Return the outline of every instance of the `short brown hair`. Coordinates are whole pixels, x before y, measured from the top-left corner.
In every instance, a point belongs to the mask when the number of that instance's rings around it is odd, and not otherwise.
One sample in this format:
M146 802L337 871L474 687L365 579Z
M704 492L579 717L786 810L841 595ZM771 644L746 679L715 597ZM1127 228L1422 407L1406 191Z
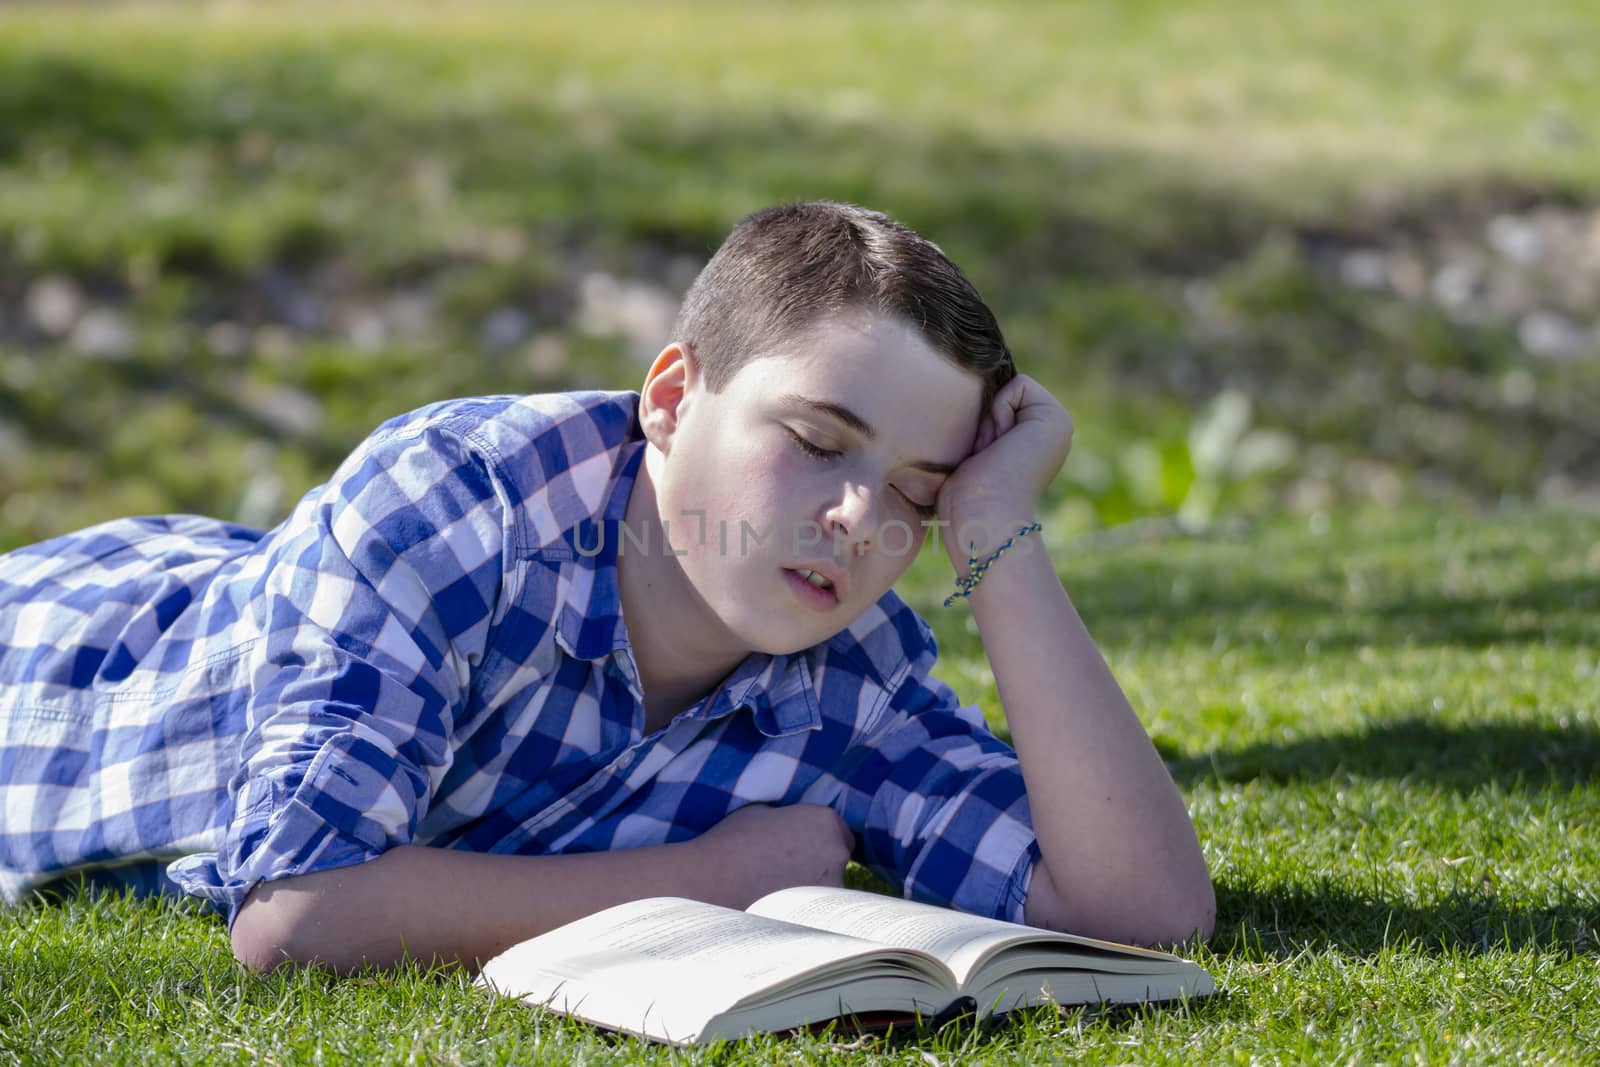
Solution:
M933 243L884 214L848 204L812 201L773 206L741 219L691 286L675 321L673 339L691 345L709 391L718 393L742 366L807 330L822 318L861 308L898 316L918 331L933 349L983 380L983 411L998 390L1018 373L995 317L965 275Z

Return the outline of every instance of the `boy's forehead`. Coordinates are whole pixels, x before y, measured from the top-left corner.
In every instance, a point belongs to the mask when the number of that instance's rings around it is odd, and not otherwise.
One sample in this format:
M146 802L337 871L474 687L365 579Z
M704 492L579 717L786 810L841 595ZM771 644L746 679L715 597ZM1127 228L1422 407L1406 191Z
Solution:
M804 399L845 407L878 432L917 439L925 448L941 444L946 451L964 450L976 428L982 393L982 380L933 349L913 327L877 315L866 321L857 318L833 319L745 366L752 373L747 394L751 402L780 403L805 409Z
M928 405L959 411L975 410L982 386L978 379L927 348L921 352L900 352L889 358L880 353L848 351L829 347L820 347L807 351L770 357L769 381L785 382L787 392L820 391L831 394L844 394L856 400L892 401L914 397Z
M844 379L863 387L879 383L890 387L908 368L915 367L926 377L939 380L957 394L969 389L982 390L977 377L938 352L916 328L901 318L867 310L853 310L820 319L796 335L775 343L758 362L775 359L783 373Z

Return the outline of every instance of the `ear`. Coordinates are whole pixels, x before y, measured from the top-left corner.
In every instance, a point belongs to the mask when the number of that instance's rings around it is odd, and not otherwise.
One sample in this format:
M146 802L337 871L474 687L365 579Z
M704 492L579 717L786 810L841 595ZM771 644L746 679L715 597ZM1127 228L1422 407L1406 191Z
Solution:
M699 382L698 366L690 346L683 342L673 342L665 347L651 364L642 387L639 416L641 427L648 441L664 454L670 450L671 441L687 409L686 400Z

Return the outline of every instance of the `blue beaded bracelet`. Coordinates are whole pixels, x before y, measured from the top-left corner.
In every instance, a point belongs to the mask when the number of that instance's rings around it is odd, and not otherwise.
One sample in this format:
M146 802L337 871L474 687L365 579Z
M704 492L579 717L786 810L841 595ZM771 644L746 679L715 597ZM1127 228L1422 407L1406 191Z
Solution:
M969 573L967 578L956 578L957 591L944 600L943 606L950 607L955 600L970 596L987 570L1005 551L1026 534L1042 529L1041 523L1035 521L1022 528L981 562L975 554L969 556Z

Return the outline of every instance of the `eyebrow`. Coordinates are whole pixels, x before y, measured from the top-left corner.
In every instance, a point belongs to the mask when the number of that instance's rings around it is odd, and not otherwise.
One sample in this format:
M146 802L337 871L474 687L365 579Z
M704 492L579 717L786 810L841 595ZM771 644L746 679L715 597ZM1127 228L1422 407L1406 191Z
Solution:
M796 394L780 394L779 402L786 405L799 407L835 419L868 440L877 440L876 430L864 419L850 408L833 402L815 399ZM949 475L957 469L957 465L928 461L916 461L908 465L922 472Z

